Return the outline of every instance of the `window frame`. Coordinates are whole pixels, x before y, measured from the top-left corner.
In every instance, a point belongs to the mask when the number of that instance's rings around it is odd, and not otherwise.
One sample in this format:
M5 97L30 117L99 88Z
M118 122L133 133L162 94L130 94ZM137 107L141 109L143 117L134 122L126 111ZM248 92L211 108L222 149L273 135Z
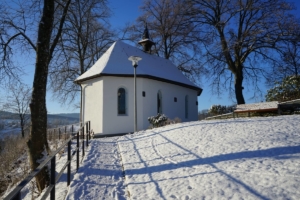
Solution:
M117 91L117 115L120 116L127 116L127 93L126 88L122 87L119 87ZM120 95L122 95L118 93L120 93L120 90L124 90L124 93L121 94L124 94L124 98L123 101L125 102L120 102ZM121 114L120 111L123 111L123 110L119 109L121 108L120 103L121 103L125 104L123 106L124 108L124 113L122 112Z

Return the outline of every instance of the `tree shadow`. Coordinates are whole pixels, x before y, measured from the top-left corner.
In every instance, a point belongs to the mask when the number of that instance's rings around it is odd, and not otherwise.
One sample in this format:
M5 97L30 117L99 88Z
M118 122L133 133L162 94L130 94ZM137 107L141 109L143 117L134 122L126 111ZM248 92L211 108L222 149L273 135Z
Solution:
M72 181L69 187L69 192L65 199L81 199L83 196L87 199L100 198L101 194L103 198L110 198L113 193L117 199L125 200L126 198L124 182L121 164L117 158L113 159L112 158L120 155L115 153L117 150L117 144L116 139L109 138L109 141L101 139L95 139L91 142L89 147L86 152L85 160L76 173L75 177ZM96 194L95 191L99 191Z
M276 147L267 149L250 151L246 151L219 155L203 158L194 153L180 145L172 141L161 133L166 132L170 132L168 131L178 129L184 127L178 127L173 129L169 129L158 133L153 131L154 135L159 136L165 139L169 143L194 156L196 159L175 163L167 163L159 165L153 166L148 166L146 162L143 160L141 155L139 151L136 147L136 141L130 137L127 137L128 140L133 143L134 147L134 151L138 154L140 162L145 166L137 169L125 169L125 174L130 176L140 174L148 174L151 180L155 185L157 191L162 199L165 199L159 186L156 181L154 181L152 177L152 173L160 172L169 170L176 169L186 166L190 167L202 165L208 165L210 166L220 173L226 176L230 180L236 183L244 188L249 192L255 196L260 199L267 200L268 198L257 191L242 181L236 178L222 170L217 167L216 163L227 161L244 159L263 158L286 159L289 157L288 155L300 153L300 145L296 146ZM149 138L153 136L153 134L150 135Z
M138 168L141 169L145 169L143 170L147 169L151 168L147 163L143 161L142 157L138 150L136 146L136 143L129 137L126 138L131 141L133 145L134 151L137 152L138 158L139 156L140 163L141 163L145 166L142 168ZM147 170L142 174L148 174L151 181L149 181L149 182L154 184L157 192L159 195L161 199L167 199L163 196L162 191L157 182L153 180L152 173L147 173ZM124 169L124 174L127 175L133 175L138 173L135 173L135 169L130 170L126 169ZM130 185L130 183L127 184Z

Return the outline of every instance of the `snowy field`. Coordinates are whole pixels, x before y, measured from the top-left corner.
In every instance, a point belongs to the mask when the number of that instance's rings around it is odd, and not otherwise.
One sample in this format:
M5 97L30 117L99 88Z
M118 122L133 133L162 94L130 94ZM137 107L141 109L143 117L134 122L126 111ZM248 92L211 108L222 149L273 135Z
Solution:
M19 120L5 119L0 119L0 140L5 138L6 137L17 136L17 135L21 136L21 131L20 124Z
M19 128L6 128L8 129L0 130L0 140L4 139L4 138L8 137L19 136L17 135L21 136L21 129Z
M153 199L273 199L300 199L300 115L287 116L260 118L244 118L224 120L204 121L176 124L120 137L97 139L93 140L81 168L75 176L68 193L67 199L136 199L140 200ZM124 169L124 175L122 169L122 164Z

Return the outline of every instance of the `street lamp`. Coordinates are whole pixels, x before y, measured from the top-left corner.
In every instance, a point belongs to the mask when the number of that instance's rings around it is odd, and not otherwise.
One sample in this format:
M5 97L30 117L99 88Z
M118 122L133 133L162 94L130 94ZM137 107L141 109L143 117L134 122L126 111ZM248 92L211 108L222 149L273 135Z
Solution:
M131 56L127 59L130 61L132 61L132 65L134 68L134 132L137 132L137 106L136 89L136 69L138 65L138 61L142 60L142 58L137 56Z

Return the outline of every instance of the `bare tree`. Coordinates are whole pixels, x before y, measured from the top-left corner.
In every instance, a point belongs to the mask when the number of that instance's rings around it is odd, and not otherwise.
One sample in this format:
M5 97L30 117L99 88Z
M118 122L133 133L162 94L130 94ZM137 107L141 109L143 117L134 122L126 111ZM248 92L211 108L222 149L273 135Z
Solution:
M287 71L287 74L290 75L294 75L298 76L300 72L300 39L297 40L299 41L293 41L289 43L286 44L286 46L285 50L282 54L282 59L284 62L286 66L283 66L283 70Z
M16 85L12 84L9 88L8 94L9 94L6 99L6 103L3 104L3 108L2 110L14 113L14 114L18 114L20 121L21 132L23 139L25 136L25 130L26 128L27 130L30 117L30 113L29 106L31 95L31 90L28 86L23 84L17 83Z
M65 25L63 30L63 34L60 40L57 50L59 56L54 60L52 61L50 71L50 86L54 93L54 98L59 99L62 104L68 104L72 103L80 91L80 85L74 84L74 80L89 69L97 60L100 56L109 46L113 42L114 34L110 28L110 24L106 21L110 15L106 0L75 0L70 4L69 13L66 19Z
M267 79L267 85L272 86L274 86L274 83L285 78L289 76L294 76L292 75L298 76L300 73L300 36L296 37L295 38L295 39L291 41L287 41L283 42L280 52L279 60L274 63L274 68L272 73Z
M194 16L192 22L197 24L200 30L199 34L205 42L203 44L204 53L210 72L210 76L212 79L212 85L220 92L225 87L229 86L230 91L234 92L237 104L244 104L245 102L243 94L244 82L249 82L259 90L258 84L270 71L268 66L275 60L276 52L281 42L289 39L290 35L291 25L290 21L294 21L294 17L289 13L293 6L285 0L233 0L229 1L225 0L190 0L188 1L194 3L193 12L186 13Z
M36 50L36 57L35 74L34 78L33 85L32 97L30 106L31 114L31 125L30 138L28 142L29 149L30 153L30 160L31 168L34 169L40 164L42 158L50 151L48 146L47 139L47 120L46 97L46 90L48 74L48 67L53 55L53 52L57 44L60 37L65 19L68 9L71 0L64 1L57 3L53 0L44 0L43 11L40 23L39 22ZM40 192L48 184L48 180L49 176L45 168L44 173L40 173L37 177L37 185ZM56 33L53 31L55 10L55 6L59 7L63 10L61 16ZM56 35L51 35L54 33ZM51 41L52 37L54 39Z
M155 44L155 48L152 53L170 60L186 75L193 80L195 77L204 72L202 67L199 44L198 32L197 32L195 24L190 22L190 16L185 13L190 13L192 4L184 0L145 0L141 8L143 14L137 20L137 24L125 27L123 39L127 39L135 42L140 39L146 24L150 32L150 36Z
M27 39L21 38L21 34L25 34L26 30L21 28L13 23L11 18L14 18L17 24L23 23L19 19L15 17L15 9L10 8L7 4L7 1L0 1L0 81L2 88L5 82L11 80L9 79L19 80L18 76L21 68L14 64L13 59L14 53L13 51L14 41L18 40L19 44L25 43L23 42ZM23 19L25 19L24 13L20 12ZM8 24L11 28L7 28Z
M33 50L36 58L35 63L35 70L30 108L31 112L31 123L30 136L28 142L30 162L31 169L34 170L50 151L47 140L47 119L46 96L49 65L54 55L54 51L60 38L65 20L71 0L55 0L33 1L23 1L21 0L17 2L11 2L5 1L10 7L9 12L4 15L1 15L1 20L6 31L5 37L2 37L1 56L4 63L10 64L8 55L12 55L13 51L9 50L14 47L12 46L8 49L8 45L14 45L15 51L19 50L23 51ZM49 183L49 176L47 168L44 168L36 177L37 186L39 191L42 191L45 186Z

